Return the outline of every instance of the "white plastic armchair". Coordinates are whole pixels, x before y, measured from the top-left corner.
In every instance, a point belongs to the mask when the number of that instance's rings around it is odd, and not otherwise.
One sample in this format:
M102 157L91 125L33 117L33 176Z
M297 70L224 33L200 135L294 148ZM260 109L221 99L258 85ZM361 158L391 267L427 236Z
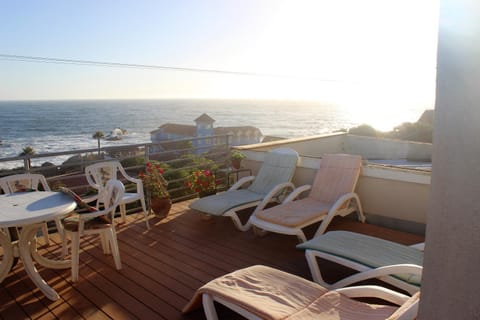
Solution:
M18 192L39 191L41 188L44 191L51 191L51 190L44 176L40 174L28 174L22 174L12 175L0 178L0 187L3 191L4 194L9 194ZM42 224L42 232L45 242L49 245L48 227L46 223ZM63 234L63 228L60 219L56 219L55 222L57 230L61 236ZM8 232L5 234L9 234Z
M71 261L72 259L71 269L72 281L78 281L80 244L80 237L91 234L99 234L104 254L112 254L113 256L115 265L117 270L122 269L114 221L114 214L124 195L124 187L121 181L112 179L106 182L106 184L101 195L101 201L106 206L104 210L85 213L78 213L71 217L65 218L63 222L64 226L65 234L71 238ZM65 256L68 250L66 237L64 236L62 246L62 255Z
M140 201L146 223L147 229L149 229L148 214L146 207L145 198L142 181L140 179L134 178L128 175L119 161L110 161L106 162L101 162L90 165L85 168L85 172L86 178L89 184L98 191L97 197L88 200L93 200L97 199L97 207L99 203L98 200L105 186L106 182L110 179L119 179L118 171L126 181L133 183L136 187L136 192L125 192L120 204L120 210L122 221L125 222L126 218L126 204L138 201Z

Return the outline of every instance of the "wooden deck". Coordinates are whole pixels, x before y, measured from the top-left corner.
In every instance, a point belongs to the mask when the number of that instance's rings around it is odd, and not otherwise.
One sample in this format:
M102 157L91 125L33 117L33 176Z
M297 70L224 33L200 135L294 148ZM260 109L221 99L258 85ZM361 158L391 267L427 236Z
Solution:
M114 267L112 256L104 256L99 247L99 242L92 238L82 242L82 247L79 283L70 282L70 270L55 270L39 268L43 278L60 294L60 300L53 302L47 299L33 284L24 272L22 264L18 263L7 278L0 285L0 318L5 319L192 319L204 319L202 309L187 315L181 315L181 310L199 286L214 278L237 269L256 264L264 264L311 279L303 252L294 248L297 243L296 237L273 234L256 238L252 232L238 232L229 219L217 218L206 221L198 214L187 209L188 201L174 205L168 218L161 220L151 219L151 229L147 233L145 223L136 215L128 216L128 223L118 225L118 237L123 267L119 272ZM356 222L350 219L338 218L331 224L331 229L352 230L407 244L423 241L422 237ZM332 280L341 275L352 273L348 269L323 261L322 268L328 272L327 280ZM41 249L48 254L59 255L58 237L51 235L56 245ZM229 310L221 309L220 318L237 318ZM314 229L307 231L307 237L313 235Z

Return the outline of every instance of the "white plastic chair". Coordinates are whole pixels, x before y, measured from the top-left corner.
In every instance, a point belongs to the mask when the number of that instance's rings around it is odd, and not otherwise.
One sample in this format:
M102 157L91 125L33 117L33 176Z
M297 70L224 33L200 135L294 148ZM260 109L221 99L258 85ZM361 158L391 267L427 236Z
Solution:
M121 181L110 179L106 184L103 190L101 202L105 205L105 210L83 213L78 213L71 217L63 219L65 235L70 237L71 241L71 258L72 262L71 267L72 281L78 281L79 257L80 237L85 235L96 234L100 236L102 247L104 254L112 254L114 259L115 265L117 270L121 270L121 262L115 228L114 219L115 210L120 203L124 195L124 187ZM64 257L68 249L66 241L66 237L64 237L62 246Z
M119 179L118 172L128 181L134 183L136 186L136 192L125 192L120 204L120 211L123 223L126 219L126 204L131 203L136 201L140 201L145 218L147 229L149 229L148 214L146 207L145 199L142 181L140 179L134 178L128 175L119 161L109 161L107 162L101 162L90 165L85 168L85 172L88 183L98 191L98 195L101 195L106 183L109 179ZM90 200L95 200L95 198L91 198Z
M43 191L51 191L49 186L44 176L40 174L28 174L20 174L7 176L0 178L0 187L3 191L4 194L9 194L19 192L34 191L38 191L40 186L42 187ZM45 242L49 245L48 227L45 222L42 226L42 232ZM55 220L57 230L62 237L63 235L63 229L59 218Z

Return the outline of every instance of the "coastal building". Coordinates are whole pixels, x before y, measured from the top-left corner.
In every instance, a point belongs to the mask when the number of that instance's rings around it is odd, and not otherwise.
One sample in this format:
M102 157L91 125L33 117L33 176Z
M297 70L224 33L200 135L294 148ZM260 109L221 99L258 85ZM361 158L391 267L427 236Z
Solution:
M195 125L188 125L172 123L166 123L162 125L157 129L150 132L152 143L159 143L163 141L179 139L197 138L221 135L230 135L229 145L234 146L261 143L263 136L259 128L252 126L218 127L215 129L214 124L215 120L205 113L194 120ZM198 148L199 152L203 152L208 151L210 145L216 144L214 139L193 140L194 148Z

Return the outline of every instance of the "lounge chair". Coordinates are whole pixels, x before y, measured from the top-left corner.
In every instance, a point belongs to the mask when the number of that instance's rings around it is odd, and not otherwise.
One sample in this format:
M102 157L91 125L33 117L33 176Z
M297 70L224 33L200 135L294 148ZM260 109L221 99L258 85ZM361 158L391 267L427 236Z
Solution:
M410 297L404 294L378 286L367 285L329 290L315 283L294 275L269 267L257 265L236 271L213 280L197 290L193 298L183 311L185 313L189 312L200 306L201 299L206 317L208 320L218 319L214 302L220 303L248 319L352 319L359 320L366 319L371 320L384 319L414 319L417 315L420 296L419 292ZM377 270L374 276L399 272L420 275L423 268L413 265L396 265ZM370 297L379 298L399 306L381 304L371 304L355 300L361 297Z
M294 189L294 185L290 182L293 176L299 156L296 151L288 148L280 148L273 150L266 155L263 163L257 175L242 178L225 192L218 194L198 199L190 204L190 208L208 215L230 217L237 228L242 231L248 230L251 226L249 222L243 224L236 213L240 210L257 206L256 210L262 209L271 202L280 200L277 198L289 189ZM244 189L239 189L248 183L252 184Z
M347 231L331 231L296 246L300 249L305 249L306 258L314 281L327 288L334 288L343 287L351 283L358 282L357 278L364 272L381 267L396 264L413 264L423 266L423 243L411 246L404 245L374 237ZM317 258L328 260L361 272L331 284L325 282L322 277ZM404 290L408 292L413 293L420 290L421 278L417 276L401 275L382 277L381 280Z
M316 237L324 232L335 215L345 216L356 211L360 221L364 222L365 218L358 195L354 191L361 170L361 157L356 155L338 154L330 154L322 158L312 186L307 185L296 188L280 205L263 210L259 210L250 218L250 222L256 229L257 233L267 231L290 235L296 235L301 242L307 241L306 237L302 229L317 222L322 221L315 234ZM296 200L301 194L310 189L309 196Z

